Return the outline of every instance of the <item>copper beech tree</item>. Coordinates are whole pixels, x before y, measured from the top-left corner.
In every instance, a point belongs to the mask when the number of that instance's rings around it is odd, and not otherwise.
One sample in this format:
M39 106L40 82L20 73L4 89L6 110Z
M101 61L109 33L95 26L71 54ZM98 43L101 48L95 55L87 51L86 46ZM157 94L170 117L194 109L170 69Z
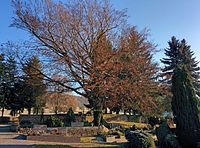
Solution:
M125 11L119 11L114 9L107 0L102 1L92 0L78 0L68 1L64 4L60 2L55 4L52 0L29 1L27 4L19 0L13 0L16 15L13 19L12 26L28 31L34 38L34 44L37 50L43 55L46 62L42 64L47 64L46 68L49 68L44 75L49 78L54 74L59 74L65 76L68 81L64 83L58 82L61 86L89 99L90 106L94 111L94 124L99 125L101 117L101 112L104 105L108 107L119 105L123 105L130 108L133 106L143 109L150 110L154 106L156 101L152 97L158 86L155 80L157 69L157 65L152 63L152 49L155 47L149 42L148 42L144 33L139 33L133 28L126 27L127 16Z

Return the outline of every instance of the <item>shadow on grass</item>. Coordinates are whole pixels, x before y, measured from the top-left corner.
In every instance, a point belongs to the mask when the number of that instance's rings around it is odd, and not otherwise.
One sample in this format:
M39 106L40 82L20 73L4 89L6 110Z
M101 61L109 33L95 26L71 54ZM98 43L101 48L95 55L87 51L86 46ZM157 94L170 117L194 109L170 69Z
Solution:
M35 148L73 148L71 146L67 145L48 145L42 144L40 145L35 145Z
M81 147L85 147L89 148L93 147L96 148L94 147L98 148L96 147L101 148L125 148L127 147L126 143L117 144L115 143L113 144L92 144L92 146L90 145L87 146L87 144L81 145L81 144L76 146L64 145L47 145L43 144L35 145L35 148L66 148Z

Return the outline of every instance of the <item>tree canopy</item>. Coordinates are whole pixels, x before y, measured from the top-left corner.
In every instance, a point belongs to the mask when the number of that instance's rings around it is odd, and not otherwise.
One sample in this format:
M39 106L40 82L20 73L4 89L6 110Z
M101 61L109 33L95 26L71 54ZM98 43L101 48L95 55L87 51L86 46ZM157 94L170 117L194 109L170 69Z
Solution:
M13 20L12 26L28 31L34 37L33 42L34 47L43 57L46 70L42 73L49 81L54 82L84 97L88 98L90 104L89 107L97 111L101 111L105 107L118 107L126 109L130 109L133 107L145 112L150 112L153 107L155 107L160 94L158 90L159 86L157 81L158 71L158 65L154 63L152 58L155 47L147 38L148 36L145 31L141 32L137 31L136 27L132 27L127 24L127 15L124 10L120 11L113 8L107 0L100 1L94 0L83 0L67 1L65 4L61 2L56 3L50 0L33 1L25 3L20 0L14 0L13 5L15 9L15 16ZM60 75L65 77L65 81L59 81L52 78L56 75Z

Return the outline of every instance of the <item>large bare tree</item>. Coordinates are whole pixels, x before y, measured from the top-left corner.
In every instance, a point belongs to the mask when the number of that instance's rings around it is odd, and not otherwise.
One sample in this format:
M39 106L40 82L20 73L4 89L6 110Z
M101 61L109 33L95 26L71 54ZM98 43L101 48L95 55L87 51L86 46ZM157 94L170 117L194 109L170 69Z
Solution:
M56 3L50 0L30 1L26 4L20 0L14 0L13 3L16 15L13 19L12 26L28 31L34 38L33 39L35 48L43 55L44 64L46 64L45 68L49 69L43 74L52 81L51 76L54 75L62 75L66 77L65 82L56 81L61 85L67 89L76 92L76 93L89 99L90 107L94 108L94 124L99 125L101 117L101 111L105 103L113 102L125 97L127 101L137 102L141 107L145 108L145 104L149 103L154 104L152 98L148 96L146 92L150 93L147 87L154 87L154 73L156 73L156 65L151 65L152 59L151 50L154 46L151 44L146 42L146 37L134 30L129 30L125 33L129 35L121 34L123 29L127 26L127 17L125 11L118 11L112 8L108 0L99 1L97 0L69 0L64 4L60 2ZM132 54L133 48L135 55L130 57L130 60L125 59L125 63L122 59ZM129 78L128 73L132 76ZM127 76L122 76L127 73ZM147 98L148 102L145 101Z

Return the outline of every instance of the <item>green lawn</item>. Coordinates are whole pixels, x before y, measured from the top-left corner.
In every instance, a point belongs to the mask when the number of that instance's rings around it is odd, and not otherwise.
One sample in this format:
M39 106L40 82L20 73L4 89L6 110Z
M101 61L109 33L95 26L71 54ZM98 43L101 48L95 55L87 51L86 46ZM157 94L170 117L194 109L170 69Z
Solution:
M137 126L135 127L139 129L148 128L149 125L148 124L140 123L131 122L119 121L112 121L107 123L113 124L111 123L115 124L119 124L123 127L126 128L132 127L133 125Z
M74 143L75 144L65 145L47 145L43 144L35 145L36 148L67 148L80 147L80 148L84 147L91 148L93 147L96 148L94 147L98 148L96 147L101 148L125 148L125 145L123 144L105 144L89 143L82 143L78 144Z
M71 146L67 145L48 145L42 144L40 145L35 145L36 148L71 148Z

